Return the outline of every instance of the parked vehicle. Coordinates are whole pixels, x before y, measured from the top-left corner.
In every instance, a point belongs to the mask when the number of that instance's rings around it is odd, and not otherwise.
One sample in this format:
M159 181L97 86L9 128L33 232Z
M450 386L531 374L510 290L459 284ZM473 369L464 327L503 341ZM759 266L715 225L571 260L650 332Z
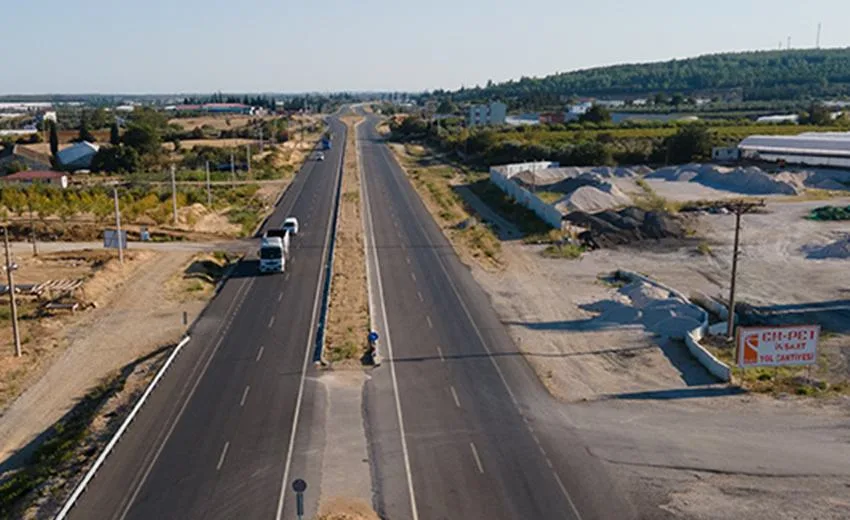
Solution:
M284 244L283 240L279 237L264 237L261 241L259 256L259 271L262 273L275 273L284 272L286 259Z
M298 235L299 225L297 218L291 216L286 218L283 224L282 229L290 231L292 235Z

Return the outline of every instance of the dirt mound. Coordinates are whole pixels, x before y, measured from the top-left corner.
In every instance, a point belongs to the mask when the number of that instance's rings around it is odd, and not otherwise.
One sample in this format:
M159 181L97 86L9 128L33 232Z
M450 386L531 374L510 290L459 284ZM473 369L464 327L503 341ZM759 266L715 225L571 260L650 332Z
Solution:
M578 237L581 242L588 247L593 248L611 247L618 245L623 245L648 239L677 238L684 238L685 230L680 220L668 213L651 211L647 212L635 207L630 207L618 211L608 210L591 214L579 210L566 215L565 220L575 226L585 229Z
M840 239L827 245L819 245L807 246L803 248L807 258L814 259L850 259L850 235L846 235Z
M630 203L629 197L615 186L608 184L603 186L585 185L574 190L566 196L555 203L554 207L563 214L565 214L575 211L583 211L588 212L601 211Z

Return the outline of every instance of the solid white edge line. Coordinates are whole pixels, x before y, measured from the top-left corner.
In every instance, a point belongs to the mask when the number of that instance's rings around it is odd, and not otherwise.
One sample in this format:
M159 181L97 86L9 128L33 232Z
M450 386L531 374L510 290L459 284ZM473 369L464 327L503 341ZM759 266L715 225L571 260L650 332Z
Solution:
M470 442L469 444L476 464L480 473L482 474L484 473L484 469L482 463L475 446L473 442Z
M247 288L239 298L238 304L234 303L231 307L230 317L226 326L222 331L218 340L215 345L211 354L204 364L190 391L169 428L163 440L156 450L152 459L143 474L126 504L119 519L123 520L129 512L131 507L146 481L169 439L175 429L205 374L219 348L226 336L231 326L254 282L253 278L239 289Z
M395 365L393 352L386 313L386 309L383 303L385 298L381 279L380 268L377 252L373 249L375 260L376 277L381 303L381 310L382 318L387 330L383 331L386 339L386 343L390 360L390 372L394 395L398 420L405 471L406 475L411 506L411 510L412 520L418 520L418 513L412 479L412 473L404 426L403 415L400 401L400 397L395 369ZM374 228L372 219L371 210L368 210L367 220L369 228L369 235L374 237ZM368 199L368 192L365 181L362 185L364 189L364 197L366 199L366 207L369 208Z
M313 312L308 339L302 368L293 421L285 463L284 474L282 480L276 515L276 520L281 520L282 518L289 475L302 402L306 377L306 372L308 367L316 329L317 313L322 294L321 287L324 271L323 265L327 258L331 232L333 228L333 217L329 219L322 256L322 266L320 266L316 289L316 295L314 299ZM338 175L342 175L343 156L341 152L339 163L336 170ZM341 189L340 182L334 182L334 190Z
M478 338L489 358L520 416L524 417L515 395L507 381L492 352L484 339L482 334L477 324L473 318L465 302L460 295L447 270L440 255L435 252L431 249L451 288L469 321L475 331ZM570 495L564 486L557 472L553 470L552 472L555 477L558 484L572 511L577 519L581 520L582 518ZM392 169L392 163L389 158L390 151L386 146L383 154L381 154L388 166ZM414 219L424 236L428 236L423 224L418 219ZM401 168L393 156L393 161L399 169ZM526 422L527 427L531 430Z
M244 388L242 397L240 401L240 407L244 407L245 402L248 394L250 390L250 386L249 385Z
M139 411L151 393L180 351L190 341L190 336L186 336L180 341L144 392L131 411L84 477L82 481L78 484L69 498L57 514L54 520L61 520L65 518L95 474L100 468L109 454L117 443Z
M216 469L218 472L221 468L225 459L229 446L229 441L228 441L224 444Z

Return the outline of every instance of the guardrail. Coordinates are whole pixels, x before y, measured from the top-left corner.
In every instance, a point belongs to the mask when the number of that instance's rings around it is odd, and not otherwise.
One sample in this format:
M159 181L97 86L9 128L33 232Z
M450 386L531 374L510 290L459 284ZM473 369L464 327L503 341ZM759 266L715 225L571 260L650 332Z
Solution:
M618 276L631 281L638 280L655 286L667 291L672 295L699 309L701 317L699 326L689 331L681 338L675 339L683 339L690 353L713 375L722 381L727 382L731 381L731 371L730 367L718 359L699 342L708 331L708 313L701 307L695 304L682 293L646 276L630 271L621 269L616 272Z
M135 405L94 463L74 490L63 506L53 520L64 520L70 511L114 448L155 388L176 357L182 349L190 340L190 336L185 336L175 347L164 364L157 373Z
M339 177L336 188L336 193L334 198L334 202L332 230L328 248L328 255L324 269L325 275L322 292L322 302L318 321L313 359L313 363L323 363L323 358L325 335L326 322L328 311L331 286L333 274L333 265L335 250L335 246L338 224L338 216L341 197L341 189L343 180L345 155L347 144L347 134L348 130L346 127L345 136L340 147Z

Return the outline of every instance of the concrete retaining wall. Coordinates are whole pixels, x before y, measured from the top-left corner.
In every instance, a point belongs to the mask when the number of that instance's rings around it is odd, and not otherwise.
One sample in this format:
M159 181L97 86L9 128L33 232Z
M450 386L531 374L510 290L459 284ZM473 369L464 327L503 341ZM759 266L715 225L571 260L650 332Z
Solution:
M687 333L683 338L675 339L683 339L689 351L709 372L722 381L727 382L731 381L731 371L730 367L718 359L704 347L700 344L700 340L708 333L708 313L700 307L694 304L682 293L661 283L641 274L626 270L617 270L618 277L631 281L642 281L667 291L672 295L698 308L701 314L700 325Z
M544 202L534 194L510 179L513 176L524 171L534 171L554 167L558 167L558 163L548 162L536 162L532 163L522 163L490 167L490 180L497 186L523 206L532 211L545 222L554 228L561 229L562 223L562 214L551 205Z

